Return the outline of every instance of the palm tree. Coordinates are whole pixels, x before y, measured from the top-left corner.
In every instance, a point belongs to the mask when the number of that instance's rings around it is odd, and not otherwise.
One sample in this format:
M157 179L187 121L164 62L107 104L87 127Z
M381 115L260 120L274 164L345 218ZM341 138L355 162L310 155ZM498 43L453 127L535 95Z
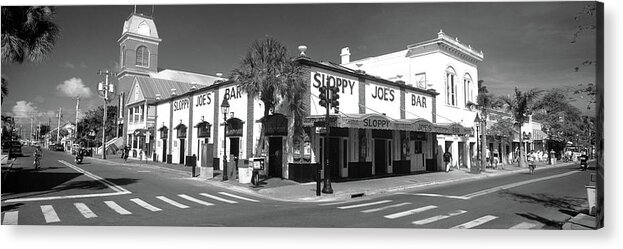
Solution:
M2 63L17 63L21 64L25 61L40 62L52 53L53 47L60 34L59 28L53 21L55 14L55 8L50 6L2 6L1 9L1 45ZM2 101L8 95L8 82L2 76Z
M306 90L304 83L302 79L303 71L299 65L294 63L292 59L287 56L287 48L275 39L269 37L263 40L257 40L252 43L250 49L242 59L239 67L233 70L231 78L241 86L242 90L252 96L258 96L264 105L264 117L268 117L270 109L273 109L283 101L294 118L294 137L298 137L302 132L302 119L305 115L305 106L303 95ZM260 136L260 140L256 148L256 153L260 153L264 147L265 133L264 125L262 124Z
M529 115L531 115L534 108L535 101L540 94L542 90L535 89L531 89L527 91L523 92L515 88L515 94L513 98L509 96L502 96L501 99L504 103L506 108L512 115L514 119L515 123L518 127L519 131L519 137L520 141L519 146L519 157L520 155L519 166L521 167L526 167L525 155L523 155L523 138L522 134L521 126L529 120Z
M55 8L48 6L2 6L2 31L1 35L2 55L2 62L13 63L22 63L25 61L40 62L51 54L56 40L59 36L59 27L52 21L55 16Z
M2 104L8 94L8 84L4 77L2 77L1 80L1 102Z
M478 80L478 94L476 103L471 102L471 101L466 104L467 107L471 109L474 108L479 110L482 121L483 122L481 135L481 156L485 158L487 147L487 141L486 137L487 131L486 132L487 120L489 115L489 111L495 108L499 108L501 105L500 101L493 95L488 93L488 91L484 85L484 80Z

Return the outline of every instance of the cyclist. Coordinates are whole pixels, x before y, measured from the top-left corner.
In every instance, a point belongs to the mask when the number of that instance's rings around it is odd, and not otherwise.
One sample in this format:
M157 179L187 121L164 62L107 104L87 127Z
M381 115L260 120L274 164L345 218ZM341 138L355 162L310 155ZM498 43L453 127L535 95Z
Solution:
M40 146L38 146L35 148L34 155L34 163L35 169L39 169L40 167L40 161L43 155L41 154L43 154L41 149Z

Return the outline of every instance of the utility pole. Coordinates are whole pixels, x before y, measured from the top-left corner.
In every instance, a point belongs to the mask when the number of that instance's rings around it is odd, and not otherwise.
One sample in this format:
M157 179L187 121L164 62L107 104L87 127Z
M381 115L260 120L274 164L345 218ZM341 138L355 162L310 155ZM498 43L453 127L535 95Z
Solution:
M62 114L62 107L59 107L58 119L57 132L57 143L60 143L60 122Z
M107 103L109 100L109 91L111 95L114 93L114 86L111 84L109 84L109 76L116 76L117 74L113 72L107 71L109 70L103 71L99 70L96 74L105 76L105 83L100 82L98 85L98 91L100 95L104 100L104 109L102 129L102 149L103 147L102 155L102 159L106 159L106 144L105 137L107 113Z
M31 116L30 128L30 132L29 141L31 142L30 144L32 145L32 141L34 133L33 126L33 119Z
M79 110L80 96L77 96L76 99L76 112L75 123L76 127L74 137L74 143L76 143L78 138L78 132L79 128L78 126L79 114Z

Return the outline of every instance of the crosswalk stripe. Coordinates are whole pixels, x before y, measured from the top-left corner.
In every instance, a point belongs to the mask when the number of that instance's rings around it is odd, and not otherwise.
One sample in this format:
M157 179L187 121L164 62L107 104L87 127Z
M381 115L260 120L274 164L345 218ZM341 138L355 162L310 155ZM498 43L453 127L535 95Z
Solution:
M168 198L163 196L159 196L155 197L167 203L177 207L180 208L189 208L189 206L179 203Z
M142 207L151 211L162 211L162 209L156 207L138 198L134 198L129 200L137 204Z
M200 195L210 198L220 201L233 204L238 203L238 202L226 199L211 195L204 193L200 193Z
M379 211L391 208L398 207L411 204L410 202L405 202L403 203L402 203L386 206L378 208L371 209L360 211L363 213L370 213Z
M124 215L132 214L132 213L123 208L113 201L105 201L105 204L118 213Z
M214 204L197 199L184 194L179 194L178 196L187 200L197 203L207 206L213 206Z
M437 208L437 206L431 205L427 206L414 209L401 212L384 216L384 217L389 219L393 219L397 218L414 214Z
M40 207L44 216L46 223L59 222L60 222L60 220L54 209L52 205L42 205Z
M3 225L17 225L18 223L18 211L9 211L11 212L7 212L4 214L4 218L2 222Z
M220 194L235 198L248 201L254 202L258 202L260 201L244 197L239 196L225 192L217 192Z
M455 210L444 215L440 215L434 216L429 218L416 221L412 222L412 224L418 225L422 225L427 224L441 220L449 218L453 216L459 215L467 212L468 211L460 210Z
M488 215L482 217L463 224L452 227L452 229L467 229L472 228L478 226L495 219L497 218L496 216Z
M74 205L82 215L86 218L94 218L98 216L90 210L84 203L74 203Z
M365 203L361 204L347 206L337 207L339 209L348 209L362 207L374 205L381 204L389 202L391 202L391 200L383 200L381 201L373 202L369 203Z
M527 222L523 222L509 228L510 229L529 229L533 228L537 226L538 225L533 223Z

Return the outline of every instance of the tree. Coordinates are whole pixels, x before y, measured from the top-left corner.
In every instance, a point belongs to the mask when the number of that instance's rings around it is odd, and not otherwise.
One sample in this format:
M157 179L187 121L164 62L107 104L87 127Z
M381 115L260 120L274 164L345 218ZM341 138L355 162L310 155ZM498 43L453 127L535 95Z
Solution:
M509 96L502 96L501 98L507 111L510 112L518 128L520 136L519 151L520 160L519 161L519 167L525 167L526 165L525 156L523 152L523 140L521 126L525 123L529 121L529 115L532 115L533 109L536 99L540 94L542 90L535 89L531 89L527 91L523 92L515 88L515 94L512 98Z
M54 45L60 34L59 27L52 21L55 16L55 8L48 6L2 6L1 31L2 63L17 63L21 64L25 61L40 62L52 53ZM2 76L2 103L8 92L8 82Z
M487 140L486 135L487 133L486 128L487 124L487 120L489 116L489 111L492 109L501 107L501 102L493 95L488 93L488 91L484 85L484 80L478 80L478 94L476 103L471 102L471 101L466 104L467 107L471 109L474 108L480 111L480 117L483 123L482 127L481 138L481 155L484 159L487 149Z
M303 72L300 66L287 56L287 51L286 47L276 40L270 37L263 40L257 40L252 43L250 49L242 59L238 68L234 69L231 76L232 80L239 84L244 91L251 96L258 96L264 105L264 117L269 116L269 111L285 100L285 105L292 114L294 118L294 125L295 137L302 132L302 119L305 115L305 106L303 95L306 90L304 83L302 79ZM261 125L260 140L256 149L256 153L260 153L264 147L265 133L265 129L264 124Z
M77 125L78 129L81 133L76 136L80 138L86 139L92 142L92 138L88 137L90 131L95 131L96 135L95 138L100 138L102 137L103 107L104 106L100 106L95 109L87 111L83 119L79 121ZM105 127L106 136L106 140L108 140L116 135L116 124L114 119L107 119ZM117 106L107 106L107 116L111 117L117 114ZM102 144L100 139L95 139L94 143L98 146Z
M543 131L546 132L551 141L555 141L559 145L553 146L557 148L564 148L564 145L569 141L574 141L576 139L576 135L587 132L582 132L583 128L583 122L580 110L569 103L569 99L562 93L561 89L553 89L549 91L540 99L535 103L534 108L535 112L532 119L539 120L543 125Z

